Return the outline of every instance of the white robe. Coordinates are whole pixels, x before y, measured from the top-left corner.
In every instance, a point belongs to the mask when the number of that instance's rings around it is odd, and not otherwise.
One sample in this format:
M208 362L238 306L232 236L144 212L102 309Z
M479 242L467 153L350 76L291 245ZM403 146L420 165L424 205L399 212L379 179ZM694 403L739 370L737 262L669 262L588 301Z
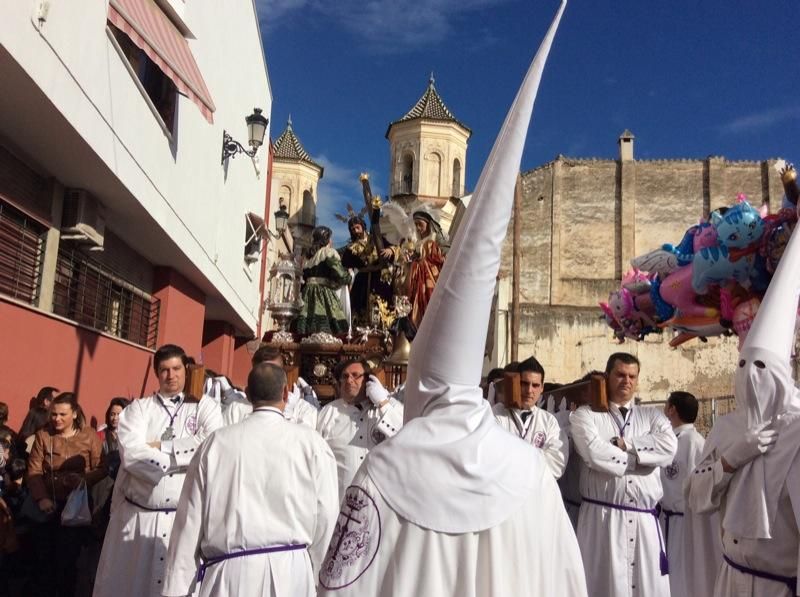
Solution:
M241 422L247 418L253 410L252 405L243 392L234 390L224 397L221 408L223 421L226 426L235 424ZM309 403L301 398L294 403L290 413L286 417L288 421L304 425L312 429L316 429L318 417L318 411Z
M563 475L569 458L569 443L565 432L560 426L555 416L539 407L531 408L531 414L524 423L517 409L509 409L504 405L498 402L493 408L493 412L498 423L506 430L542 450L548 465L556 480Z
M170 415L155 396L136 400L121 413L118 431L121 465L114 489L109 526L106 533L93 592L94 597L147 597L161 595L164 578L165 558L187 466L204 440L222 425L219 403L205 397L198 403L184 403L178 407L168 400L163 401ZM160 440L173 415L174 440L166 441ZM162 441L161 450L146 445L156 441Z
M660 470L663 489L662 506L662 523L667 544L671 597L689 597L712 594L717 571L722 560L721 551L719 519L717 515L696 513L686 508L683 487L687 478L695 469L703 452L705 440L696 430L693 424L685 424L673 429L679 442L673 462ZM667 515L664 511L671 512L667 527Z
M800 458L795 458L785 479L777 504L776 517L772 526L772 539L751 539L735 535L722 526L722 553L738 564L760 571L793 578L798 575L800 544L800 534L798 530L800 518ZM752 489L733 482L738 472L726 473L722 467L721 456L716 447L722 436L740 432L739 427L726 425L726 420L737 413L733 413L720 419L712 430L706 442L706 457L689 476L685 484L686 497L689 507L698 512L719 512L720 519L724 519L729 501L737 499L734 493ZM724 562L719 566L713 596L721 597L795 597L786 585L772 580L759 578L736 570ZM800 430L797 424L782 430L780 440L794 442ZM743 511L736 516L748 516L748 511Z
M358 406L346 403L343 399L335 399L320 410L318 419L317 430L328 443L332 450L337 464L339 496L340 500L370 450L385 439L396 434L402 426L404 409L403 404L391 397L388 404L381 408L376 407L371 403L365 401Z
M537 474L536 492L521 510L511 514L502 524L480 532L455 534L435 532L413 524L399 517L380 495L364 466L357 473L343 500L342 508L320 576L319 597L380 597L390 595L394 597L515 597L520 596L569 597L586 595L586 586L577 543L552 475L538 450L532 452L531 474Z
M242 423L218 430L202 447L189 467L176 518L175 531L169 546L164 596L183 596L193 592L201 557L211 558L248 550L279 546L306 544L307 549L250 555L226 560L209 566L199 587L199 596L234 597L242 596L309 597L315 595L316 574L324 556L338 514L338 502L335 461L329 447L316 432L287 421L279 409L259 408Z
M580 487L583 499L577 529L577 535L583 557L587 581L594 597L666 597L670 594L668 576L662 576L660 569L660 529L657 519L649 513L630 512L589 503L587 499L642 509L655 509L662 495L659 467L671 463L678 443L667 418L655 407L633 406L632 400L623 432L619 431L622 421L616 404L610 404L611 413L593 412L589 406L579 407L570 417L572 434L577 452L584 461ZM629 450L625 453L611 443L611 439L622 434Z
M574 528L577 529L581 502L580 487L580 479L584 465L580 456L576 452L572 436L569 411L564 410L557 413L556 418L566 436L569 449L569 458L563 475L558 479L558 483L566 509Z

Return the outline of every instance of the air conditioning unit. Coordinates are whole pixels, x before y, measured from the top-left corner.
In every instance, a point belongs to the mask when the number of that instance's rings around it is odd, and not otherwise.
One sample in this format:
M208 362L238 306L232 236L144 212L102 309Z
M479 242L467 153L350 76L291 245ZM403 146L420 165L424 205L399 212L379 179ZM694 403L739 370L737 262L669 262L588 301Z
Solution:
M104 208L90 193L81 189L67 189L65 193L62 219L61 240L74 241L90 245L90 250L103 250L105 226Z

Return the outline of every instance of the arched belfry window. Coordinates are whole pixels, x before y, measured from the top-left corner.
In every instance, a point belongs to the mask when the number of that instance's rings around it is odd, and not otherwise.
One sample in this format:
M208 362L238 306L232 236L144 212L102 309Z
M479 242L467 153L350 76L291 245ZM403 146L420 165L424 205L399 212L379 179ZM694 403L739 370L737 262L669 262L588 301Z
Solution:
M462 193L461 186L461 164L459 160L455 159L453 163L452 184L452 197L460 197Z
M405 154L403 157L402 164L400 186L400 194L412 194L412 185L414 172L414 157L410 154Z

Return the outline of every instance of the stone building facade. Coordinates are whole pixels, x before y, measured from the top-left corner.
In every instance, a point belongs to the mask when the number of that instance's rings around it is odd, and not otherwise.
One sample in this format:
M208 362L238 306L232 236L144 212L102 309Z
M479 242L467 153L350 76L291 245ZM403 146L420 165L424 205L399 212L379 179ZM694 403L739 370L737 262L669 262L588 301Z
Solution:
M597 306L617 287L632 258L668 242L679 243L686 229L718 207L732 203L741 192L755 205L768 204L771 212L779 208L784 193L780 177L772 167L774 161L731 162L720 156L697 160L634 160L634 137L627 130L619 137L619 159L574 159L560 156L548 163L521 174L521 222L519 238L519 358L535 355L543 364L549 381L569 382L594 369L602 370L609 354L620 349L637 355L642 363L640 391L644 399L663 400L670 390L689 390L702 397L732 394L737 338L710 338L706 344L696 339L675 349L669 348L670 332L648 336L645 342L616 343ZM510 337L513 285L514 224L510 223L501 269L490 367L510 361Z

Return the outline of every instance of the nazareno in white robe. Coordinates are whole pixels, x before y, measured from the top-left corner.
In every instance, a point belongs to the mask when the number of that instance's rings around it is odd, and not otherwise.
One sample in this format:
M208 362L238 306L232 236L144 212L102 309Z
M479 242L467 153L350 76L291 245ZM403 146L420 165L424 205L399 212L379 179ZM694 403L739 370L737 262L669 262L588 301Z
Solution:
M110 521L105 536L93 592L94 597L147 597L160 595L163 588L167 549L187 466L204 440L222 425L219 403L206 396L197 403L183 403L180 407L165 399L169 416L155 396L135 400L121 413L118 431L121 465L113 492ZM175 438L170 442L162 442L162 450L147 446L151 442L160 441L172 415Z
M315 593L316 575L328 544L338 511L335 461L329 448L316 431L288 421L274 408L258 408L242 423L218 430L201 448L188 470L169 550L164 596L184 596L194 590L201 557L211 558L253 549L305 544L309 548L251 555L225 560L208 567L199 588L199 596L229 597L312 597Z
M659 467L671 463L677 447L677 440L666 417L655 407L634 406L631 400L623 437L630 451L625 453L610 442L612 438L620 436L621 419L616 404L609 404L611 412L593 412L588 405L580 407L570 417L572 435L576 450L585 463L581 476L582 503L577 528L577 535L583 558L587 583L593 597L669 597L669 577L661 574L660 561L661 538L658 520L652 514L625 511L591 503L587 499L647 510L655 509L662 495Z
M403 427L404 405L394 398L390 398L389 403L381 407L374 406L370 401L364 401L358 405L349 404L341 399L334 400L321 408L317 421L317 430L333 451L337 466L339 501L343 496L347 488L369 452L388 437L392 437Z
M672 464L660 469L663 489L661 521L668 553L671 597L689 597L712 594L716 575L722 561L719 516L715 513L696 513L686 506L683 488L685 481L699 463L706 441L696 430L693 424L689 423L673 428L679 443Z
M246 419L252 411L252 406L245 393L231 388L223 397L221 403L223 423L227 425L233 425ZM290 392L290 399L289 412L285 413L287 420L304 425L312 429L316 429L318 417L318 410L297 393L294 397Z
M525 441L542 450L548 465L555 479L559 479L564 474L569 457L569 443L566 432L559 424L555 416L541 408L535 406L531 409L531 414L524 423L517 410L507 408L504 404L497 403L492 409L496 419L501 427Z
M319 596L467 597L578 596L587 595L580 557L571 523L564 509L556 483L541 451L530 446L530 468L519 473L535 476L536 489L520 508L499 525L476 533L438 533L410 523L400 517L383 498L364 467L359 470L345 495L328 556L320 575Z
M565 5L564 0L525 78L493 148L438 281L412 347L405 390L405 423L401 432L378 445L369 453L345 494L334 533L320 575L320 594L380 597L401 596L469 597L533 595L586 596L586 589L578 547L555 482L540 450L506 432L498 425L480 389L480 375L494 287L526 135L543 66Z

